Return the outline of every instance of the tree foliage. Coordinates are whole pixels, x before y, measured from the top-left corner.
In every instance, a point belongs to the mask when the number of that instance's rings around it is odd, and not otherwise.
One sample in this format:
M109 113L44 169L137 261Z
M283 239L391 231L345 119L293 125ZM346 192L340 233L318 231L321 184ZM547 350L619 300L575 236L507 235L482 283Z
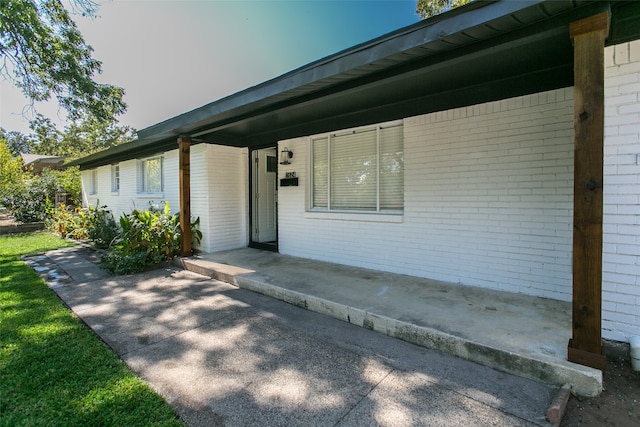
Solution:
M0 204L3 198L22 188L27 174L23 171L23 165L20 157L14 157L14 156L9 148L6 140L0 137Z
M31 148L34 142L32 137L25 135L18 131L6 131L0 127L0 138L4 139L7 147L12 154L12 155L16 156L22 153L31 153Z
M120 144L132 141L136 132L132 127L118 125L117 119L99 120L92 116L85 116L67 125L63 131L58 130L54 123L44 116L39 115L30 123L33 133L32 137L37 143L32 144L32 152L47 155L66 156L70 158L77 158L110 148Z
M463 5L469 3L474 0L418 0L416 10L423 20L424 19L437 15L452 9Z
M33 108L35 102L47 101L55 97L59 105L67 111L70 120L75 120L90 114L98 120L107 120L125 112L126 106L123 100L124 90L115 86L94 82L94 76L101 73L101 62L92 58L93 49L87 44L60 0L0 0L0 77L7 79L17 86L30 101ZM94 16L98 5L93 0L72 0L72 12Z

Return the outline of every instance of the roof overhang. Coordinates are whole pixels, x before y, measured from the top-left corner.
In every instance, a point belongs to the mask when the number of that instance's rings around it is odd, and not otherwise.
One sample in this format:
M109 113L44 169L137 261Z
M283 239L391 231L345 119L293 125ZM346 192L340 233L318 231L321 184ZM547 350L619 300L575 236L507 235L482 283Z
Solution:
M23 161L23 168L37 174L41 173L45 168L58 169L63 168L66 157L62 156L39 155L26 153L21 153L20 155Z
M606 10L614 12L616 8L628 4L614 1L569 1L524 0L520 1L478 1L388 34L314 62L276 78L139 131L137 140L72 162L88 168L177 148L176 137L187 134L198 141L241 147L255 147L272 145L279 140L422 114L569 86L573 85L573 49L569 35L569 23ZM614 18L611 29L615 34L616 22Z

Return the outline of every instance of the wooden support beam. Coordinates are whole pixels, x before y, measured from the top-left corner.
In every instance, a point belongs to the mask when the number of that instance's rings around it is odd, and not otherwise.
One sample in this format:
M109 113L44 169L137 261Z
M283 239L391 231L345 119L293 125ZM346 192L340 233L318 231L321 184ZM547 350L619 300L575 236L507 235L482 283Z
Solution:
M191 239L192 241L190 222L191 215L190 198L190 152L191 138L187 136L182 136L178 138L179 154L179 180L180 202L180 219L181 241L181 256L188 256L192 255Z
M604 113L604 43L608 35L610 17L607 11L570 24L570 35L574 44L574 209L573 232L573 336L568 345L568 360L603 370L607 362L602 353L601 318L602 297L603 187Z

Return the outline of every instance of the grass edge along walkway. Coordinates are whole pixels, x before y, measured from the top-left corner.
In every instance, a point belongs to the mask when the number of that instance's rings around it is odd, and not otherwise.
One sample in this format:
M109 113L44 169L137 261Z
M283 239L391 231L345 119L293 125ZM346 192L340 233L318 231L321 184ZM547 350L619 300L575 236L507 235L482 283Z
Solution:
M135 376L131 371L89 328L70 312L37 274L21 260L21 256L73 245L49 233L39 233L0 236L0 426L62 425L69 426L140 426L144 425L165 426L184 426L173 409L143 381Z

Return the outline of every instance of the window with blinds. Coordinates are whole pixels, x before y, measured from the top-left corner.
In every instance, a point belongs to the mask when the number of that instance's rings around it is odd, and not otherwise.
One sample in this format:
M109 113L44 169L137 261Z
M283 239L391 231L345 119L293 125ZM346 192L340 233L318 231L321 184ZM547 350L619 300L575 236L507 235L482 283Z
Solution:
M313 165L311 206L313 210L382 212L403 211L404 202L403 126L399 124L383 125L347 131L342 131L311 139L312 166Z

